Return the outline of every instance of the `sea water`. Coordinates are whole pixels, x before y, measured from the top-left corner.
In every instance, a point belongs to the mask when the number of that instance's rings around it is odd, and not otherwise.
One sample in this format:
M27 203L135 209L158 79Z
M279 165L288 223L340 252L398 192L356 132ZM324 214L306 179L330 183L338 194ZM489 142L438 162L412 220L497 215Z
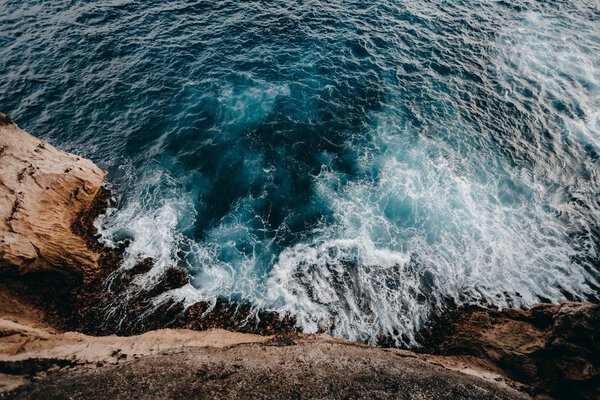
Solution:
M381 0L275 1L107 1L101 2L0 0L0 111L8 114L22 127L64 149L86 156L109 171L108 183L114 194L114 206L98 223L103 241L111 246L129 240L123 269L148 256L157 260L154 269L134 282L138 287L149 284L170 264L185 268L192 278L191 284L166 294L186 301L226 299L294 315L304 332L323 330L339 337L375 342L379 335L388 335L405 344L416 344L414 334L435 312L452 303L523 307L538 302L597 298L600 266L600 14L598 1Z

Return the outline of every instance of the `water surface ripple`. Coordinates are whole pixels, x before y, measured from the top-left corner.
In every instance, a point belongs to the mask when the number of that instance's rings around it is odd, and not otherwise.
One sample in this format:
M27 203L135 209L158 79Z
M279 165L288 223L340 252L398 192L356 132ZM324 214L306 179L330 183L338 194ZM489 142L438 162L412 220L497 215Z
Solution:
M132 239L124 269L146 255L158 259L155 269L134 283L142 286L174 262L191 272L193 283L170 294L190 301L223 298L250 302L258 307L292 313L307 332L323 329L337 336L374 342L380 333L414 345L414 333L435 310L449 303L524 306L541 301L593 298L598 295L600 252L600 14L597 1L356 0L348 1L107 1L102 2L0 0L0 108L26 129L62 147L89 157L107 170L118 204L100 223L107 244Z

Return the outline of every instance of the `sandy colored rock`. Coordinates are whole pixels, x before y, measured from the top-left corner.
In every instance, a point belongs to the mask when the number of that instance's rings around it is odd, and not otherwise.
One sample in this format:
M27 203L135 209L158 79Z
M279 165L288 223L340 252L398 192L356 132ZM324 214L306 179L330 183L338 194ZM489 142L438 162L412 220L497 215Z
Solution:
M190 347L211 347L220 348L247 343L263 343L269 341L273 337L233 332L220 329L214 329L200 332L188 330L161 329L136 336L122 337L114 335L97 337L85 335L77 332L57 332L48 328L38 328L5 319L0 319L0 361L5 365L14 364L32 359L63 360L81 364L111 363L128 358L159 354L165 351Z
M90 161L62 151L20 129L7 117L2 114L0 118L0 272L23 274L34 271L53 271L62 273L78 279L88 280L96 273L98 253L90 250L83 239L72 232L71 225L77 215L88 207L99 190L106 173Z
M315 398L338 399L344 398L425 399L529 399L527 395L494 380L457 372L409 351L377 348L321 335L300 335L289 337L272 337L238 333L217 329L200 332L196 331L163 329L129 337L108 336L94 337L72 332L60 333L48 327L33 327L18 321L0 319L0 389L5 389L5 397L19 399L56 398L91 399L122 398L158 399L173 398L273 399L294 398Z

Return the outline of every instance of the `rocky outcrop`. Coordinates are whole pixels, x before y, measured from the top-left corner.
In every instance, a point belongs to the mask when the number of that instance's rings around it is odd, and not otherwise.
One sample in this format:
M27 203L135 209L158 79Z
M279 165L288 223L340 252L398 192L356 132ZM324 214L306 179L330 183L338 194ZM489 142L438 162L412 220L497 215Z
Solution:
M216 329L203 331L161 329L137 336L123 337L113 336L95 337L73 332L61 333L46 327L19 320L13 321L0 318L0 398L4 389L6 398L30 399L51 398L96 399L126 398L155 399L174 398L267 399L314 398L337 399L347 398L414 399L529 399L527 395L519 392L500 382L454 371L414 353L397 349L382 349L320 335L263 336L238 333Z
M0 113L0 279L0 292L8 292L44 311L45 319L61 329L82 331L91 334L113 334L130 335L167 327L179 327L200 330L220 327L240 331L267 334L293 330L294 322L291 318L264 311L255 312L250 305L219 302L214 307L202 301L186 308L182 302L168 298L159 306L154 305L154 299L161 294L188 284L189 280L187 273L175 267L166 268L162 275L151 284L132 292L130 284L137 275L147 273L154 266L151 259L144 260L130 270L120 270L123 249L108 249L97 241L94 220L107 208L110 192L101 186L106 173L90 161L62 151L18 128L9 117ZM105 286L106 278L112 274L110 289Z
M100 253L89 248L84 238L73 232L72 225L77 216L89 208L100 189L106 173L90 161L62 151L20 129L5 114L0 114L0 273L21 275L40 272L60 273L72 279L88 282L97 274Z
M147 397L156 389L146 383L168 385L177 380L179 386L169 386L155 396L181 396L195 391L208 397L300 397L459 398L528 398L499 383L529 390L533 394L569 399L596 399L600 390L600 306L587 303L567 303L560 305L538 305L528 310L463 308L446 313L422 333L422 342L431 354L421 354L395 349L374 348L323 337L298 336L293 318L266 311L256 311L249 305L220 301L214 306L201 301L189 307L164 295L165 301L157 306L154 300L163 293L189 284L187 273L175 267L166 268L154 283L131 293L132 281L155 266L149 258L128 270L120 269L123 249L107 249L97 241L94 220L107 206L110 193L101 186L106 173L87 160L59 150L19 129L9 118L0 113L0 387L6 381L5 388L26 384L17 394L23 398L38 398L52 392L58 397L105 398L107 388L122 396ZM268 338L213 331L212 336L191 331L217 329L277 336ZM226 350L215 352L214 335L235 339ZM97 335L144 335L127 338L113 336L101 338L62 331L71 330ZM31 378L57 369L57 373L30 383ZM188 328L184 330L158 331L165 328ZM254 343L249 347L240 346L248 341ZM121 379L122 387L111 384Z
M511 379L525 384L533 388L535 393L548 393L558 398L571 399L600 399L600 305L590 303L566 302L560 305L540 304L526 310L507 309L501 310L493 310L477 308L460 309L448 314L430 327L428 332L424 332L423 340L429 351L453 356L465 355L488 361Z

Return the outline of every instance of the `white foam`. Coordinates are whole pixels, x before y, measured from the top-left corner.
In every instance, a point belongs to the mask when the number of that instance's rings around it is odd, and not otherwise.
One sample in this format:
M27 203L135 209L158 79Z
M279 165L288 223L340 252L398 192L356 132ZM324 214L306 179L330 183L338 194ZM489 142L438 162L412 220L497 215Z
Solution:
M137 277L135 283L142 288L149 281L157 279L168 266L176 265L180 262L177 253L180 244L183 239L180 230L185 220L193 220L194 216L193 200L189 193L183 193L180 188L181 184L167 173L158 168L151 167L138 175L131 170L126 180L131 186L127 188L134 194L121 208L111 210L96 224L107 246L116 246L119 241L126 239L131 242L126 249L123 268L130 269L138 262L149 257L155 260L155 264L149 274L144 274Z
M273 278L269 283L269 297L277 308L297 315L305 330L329 329L337 336L374 341L380 333L389 334L414 345L413 334L428 317L432 308L451 297L457 303L485 301L502 307L530 305L542 298L559 301L565 298L560 288L576 296L590 292L585 279L592 279L585 271L571 262L570 257L577 253L569 243L569 228L547 211L544 200L551 198L551 192L526 171L515 170L505 175L484 160L489 154L463 158L452 149L441 143L423 138L419 146L404 147L402 135L379 135L388 151L368 162L382 167L377 181L354 182L341 187L333 172L324 172L317 178L319 194L330 201L337 223L326 228L312 243L298 245L283 252L275 265ZM511 198L503 198L505 191L503 179L521 187L528 196L511 191ZM409 254L416 263L411 266Z
M554 153L541 153L536 167L511 166L493 142L468 142L480 135L471 128L446 119L441 138L420 136L416 141L412 131L393 113L382 112L376 115L375 141L361 159L364 172L378 171L377 179L341 184L342 176L325 169L316 179L317 192L334 210L335 224L326 228L311 243L298 245L281 253L269 285L269 293L274 305L297 316L305 330L327 329L336 335L375 341L379 333L389 334L409 343L432 309L450 297L457 303L482 303L500 306L528 306L545 298L558 303L568 294L579 299L594 292L588 283L599 284L584 261L574 262L574 257L598 256L597 244L588 242L584 247L572 237L587 224L597 223L600 212L594 198L600 186L596 162L585 156L579 144L592 145L598 151L599 126L598 43L581 43L581 38L561 38L556 21L529 14L520 29L511 29L505 33L506 46L500 46L498 66L501 75L538 82L547 103L551 104L553 97L578 106L584 111L584 118L568 118L561 114L547 116L547 126L556 134ZM574 194L584 204L585 213L571 199ZM575 178L582 169L591 175L587 180ZM425 271L432 281L430 290L422 281ZM513 81L504 81L508 95L512 95ZM413 269L405 258L411 256L419 267ZM403 282L391 286L381 285L388 280ZM394 255L396 262L390 263L390 255ZM348 260L357 266L347 267Z
M574 256L598 255L597 243L584 248L571 238L594 217L600 221L600 211L592 198L600 186L596 164L581 156L581 164L572 163L585 150L565 138L598 148L598 53L577 46L567 38L557 42L557 27L539 15L528 15L520 28L507 30L500 37L497 65L507 97L515 96L513 78L539 82L540 96L557 97L564 92L585 111L584 119L555 116L565 126L548 125L556 134L556 153L541 153L539 162L532 167L510 163L496 143L481 136L479 131L447 116L438 132L423 134L406 125L393 107L372 113L371 143L347 142L348 149L360 149L359 165L363 177L346 183L344 174L325 167L314 179L315 196L331 214L331 219L307 234L307 239L277 254L270 240L260 240L248 226L254 219L252 204L262 198L243 198L200 242L193 242L178 233L186 219L193 219L193 194L181 190L182 186L157 168L136 179L135 197L103 222L104 236L116 238L124 228L135 240L127 252L126 268L145 256L158 259L156 270L172 263L185 264L194 277L193 284L164 295L185 299L188 305L197 300L215 301L218 296L245 299L260 307L293 314L307 333L323 329L337 336L374 342L380 334L390 335L400 342L415 344L414 335L434 309L450 298L457 303L484 303L499 306L528 306L544 298L557 302L565 299L565 294L581 298L592 291L588 283L599 284L582 263L573 262ZM231 102L228 119L241 126L253 124L271 110L278 95L289 95L289 88L272 86L268 91L250 90L240 94L224 92L223 102ZM588 216L570 198L577 194ZM580 169L591 174L586 181L577 178ZM253 249L240 251L240 240ZM564 76L579 76L574 81Z
M399 294L420 292L419 272L410 269L409 259L406 254L376 248L366 238L346 239L318 240L310 244L301 244L285 250L274 267L271 280L268 285L267 298L275 309L295 315L306 332L315 332L321 329L330 331L334 335L353 339L370 340L382 333L393 334L394 327L402 326L410 333L428 311L411 296L403 296Z

